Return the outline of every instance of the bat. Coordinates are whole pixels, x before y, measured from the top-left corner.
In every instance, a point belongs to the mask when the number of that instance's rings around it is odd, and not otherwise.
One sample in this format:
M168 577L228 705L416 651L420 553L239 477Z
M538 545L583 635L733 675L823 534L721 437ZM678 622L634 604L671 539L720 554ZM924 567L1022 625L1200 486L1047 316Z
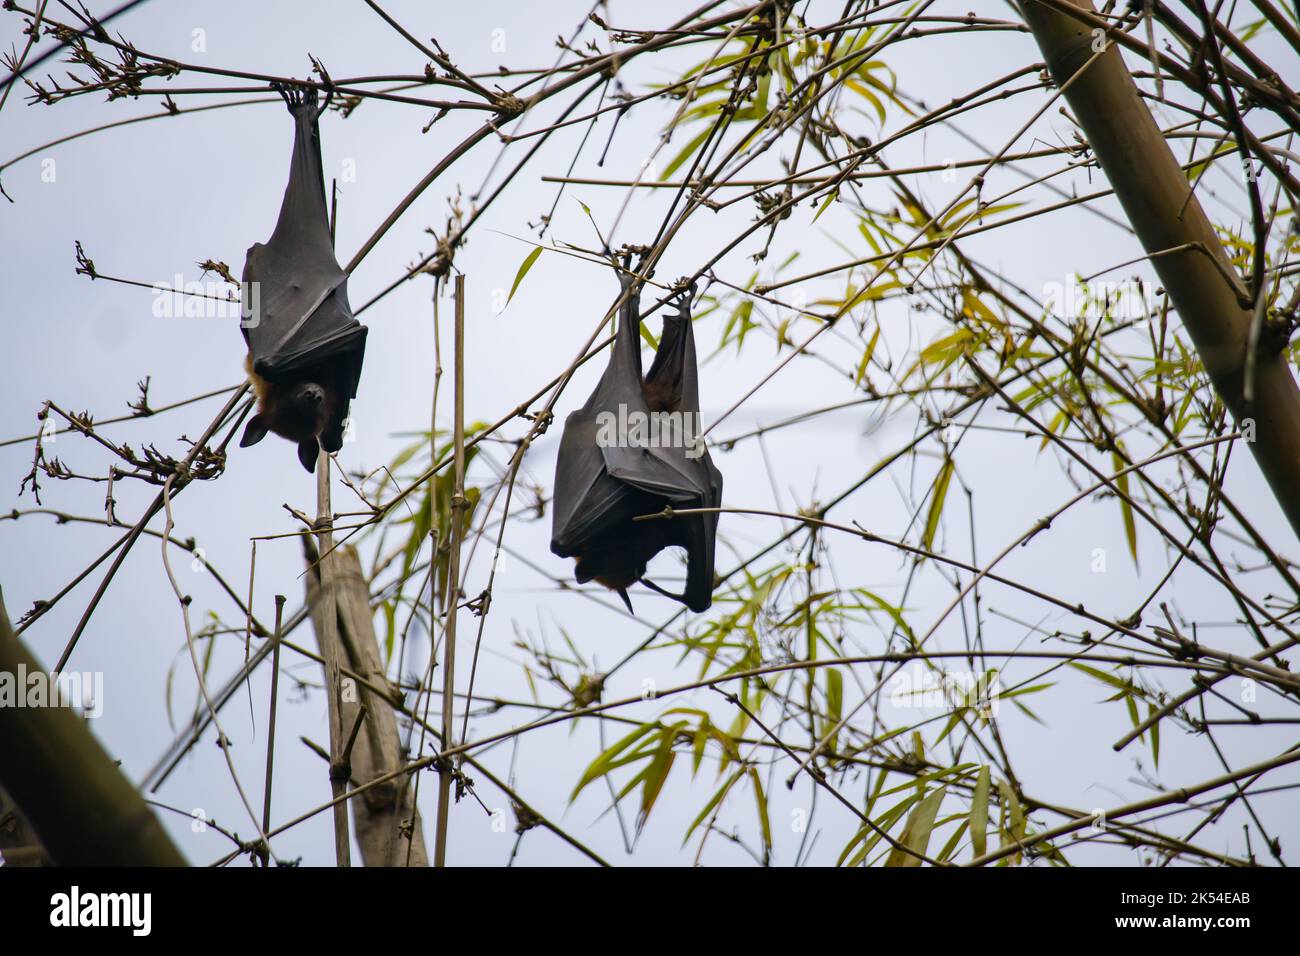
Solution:
M347 294L347 276L335 258L326 203L318 119L328 102L318 110L316 89L277 84L296 126L288 182L275 228L269 240L249 247L242 276L246 297L251 290L251 308L246 308L241 323L248 350L245 366L259 405L241 437L241 448L258 443L269 431L297 444L299 461L313 473L320 448L332 453L340 450L351 399L355 397L363 363L367 329L354 318Z
M551 549L557 556L576 558L575 576L579 584L594 580L617 592L631 612L627 588L638 581L700 613L712 606L717 512L636 522L632 518L674 508L715 508L720 505L723 479L699 436L698 372L688 292L682 299L677 316L667 314L651 370L642 378L639 327L639 295L631 277L620 272L623 300L609 364L587 402L567 417L557 458ZM647 563L670 545L686 550L687 580L683 594L674 594L645 579Z

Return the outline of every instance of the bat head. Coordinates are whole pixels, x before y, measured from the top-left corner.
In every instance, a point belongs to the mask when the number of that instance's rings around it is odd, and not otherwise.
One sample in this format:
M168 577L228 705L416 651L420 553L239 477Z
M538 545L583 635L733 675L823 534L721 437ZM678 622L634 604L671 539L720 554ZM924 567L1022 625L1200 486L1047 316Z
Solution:
M275 421L270 424L271 429L291 440L300 441L309 436L313 437L318 434L324 423L327 392L321 385L313 381L302 381L286 387L282 390L281 399L275 410ZM267 415L264 407L262 414Z
M315 409L325 401L325 390L319 385L314 382L303 382L295 386L292 393L292 400L305 410L312 410L313 414Z
M314 471L318 448L322 445L329 451L337 451L343 442L339 402L328 385L310 379L289 383L271 383L259 378L255 380L259 394L258 412L249 420L240 443L242 448L257 443L270 431L297 444L300 461L308 471Z

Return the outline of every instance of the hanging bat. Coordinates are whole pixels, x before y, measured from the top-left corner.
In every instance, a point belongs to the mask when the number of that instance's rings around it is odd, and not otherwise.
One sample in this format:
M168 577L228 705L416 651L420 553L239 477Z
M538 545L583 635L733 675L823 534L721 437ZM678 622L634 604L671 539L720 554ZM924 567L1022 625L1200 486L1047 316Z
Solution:
M688 293L683 297L678 316L668 315L650 371L642 378L639 327L639 298L630 276L620 273L624 300L609 364L589 400L566 419L557 460L551 550L560 557L576 557L575 576L579 584L594 580L617 592L631 612L627 588L638 581L700 613L712 605L717 513L635 522L632 517L674 508L715 508L721 503L722 479L698 434L699 411L698 374ZM665 547L680 546L687 554L687 580L683 594L670 593L644 577L648 562Z
M257 413L249 420L240 442L241 448L258 443L269 431L297 444L300 463L313 473L320 447L331 453L340 450L351 399L355 397L363 363L367 329L353 317L347 294L347 277L335 258L325 197L318 118L328 104L318 110L316 89L277 85L296 126L288 184L274 231L267 243L255 243L248 251L242 277L246 296L251 289L251 307L244 312L243 333L249 350L245 365L258 402Z

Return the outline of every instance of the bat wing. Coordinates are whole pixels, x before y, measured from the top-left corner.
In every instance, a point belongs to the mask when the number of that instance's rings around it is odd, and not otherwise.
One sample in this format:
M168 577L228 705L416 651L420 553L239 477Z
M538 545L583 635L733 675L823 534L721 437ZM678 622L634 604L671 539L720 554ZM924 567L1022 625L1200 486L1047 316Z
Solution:
M696 357L689 313L666 319L663 334L650 373L642 380L639 338L639 303L627 277L621 277L626 295L609 364L588 401L567 418L557 461L551 550L562 557L581 556L590 549L624 548L639 561L665 546L680 545L688 554L687 586L680 596L644 582L699 612L711 606L717 514L687 516L638 525L640 532L629 529L630 518L660 511L665 504L681 507L718 507L721 499L722 478L698 437L699 409ZM666 397L665 410L678 429L650 445L634 441L624 429L639 416L651 421L647 392Z
M701 437L697 358L687 296L677 316L666 316L655 358L645 380L645 392L663 397L666 410L673 415L682 440L674 441L653 450L657 457L681 477L682 494L667 496L680 508L718 508L721 502L723 480ZM682 595L669 594L697 612L710 607L714 582L716 531L719 515L715 512L669 519L671 541L685 549L688 560L686 589Z
M639 297L633 289L625 299L610 364L587 407L605 415L606 433L598 436L598 445L608 476L634 489L673 501L689 500L701 493L698 470L683 467L684 457L671 447L661 447L659 442L650 443L652 417L642 376L640 349ZM639 436L635 430L637 422L644 423L645 429ZM671 442L675 436L670 434L662 437ZM623 276L625 290L629 280Z
M242 277L252 305L244 329L256 373L271 382L288 381L308 369L329 361L342 371L347 397L355 397L363 361L367 329L354 318L347 294L347 277L336 260L331 241L323 178L315 89L280 87L296 126L289 178L275 230L267 242L254 244L249 250Z
M647 454L647 449L618 447L619 414L625 422L632 412L648 413L641 383L641 365L638 334L638 300L628 278L620 275L625 296L610 360L599 382L585 404L567 417L557 460L551 550L562 557L577 556L608 530L638 514L657 509L646 493L615 474L643 475L650 484L674 482L673 471Z

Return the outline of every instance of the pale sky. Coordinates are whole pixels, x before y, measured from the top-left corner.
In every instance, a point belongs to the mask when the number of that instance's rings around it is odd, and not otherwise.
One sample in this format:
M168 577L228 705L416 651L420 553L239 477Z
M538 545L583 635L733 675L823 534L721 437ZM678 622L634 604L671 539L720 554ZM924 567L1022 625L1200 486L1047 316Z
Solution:
M147 375L154 406L239 383L245 346L235 323L223 318L157 318L149 290L74 275L76 241L104 274L151 283L199 279L198 261L222 260L238 275L248 246L270 236L284 185L293 128L281 104L269 102L139 123L42 150L0 172L13 204L0 200L0 304L11 346L0 395L0 441L33 433L44 400L103 419L122 414ZM555 137L476 226L455 262L467 277L467 417L492 422L532 394L570 361L618 293L612 272L556 253L543 254L503 313L495 311L536 236L527 225L550 210L558 188L540 177L565 174L585 126ZM148 3L112 25L140 49L227 68L306 77L313 54L337 77L420 72L424 59L360 1L262 2ZM92 727L131 778L139 780L174 738L167 711L184 720L196 693L178 607L164 574L156 537L137 544L82 637L70 667L104 674L104 713ZM1223 772L1207 745L1166 726L1158 770L1137 744L1117 755L1109 747L1130 725L1103 685L1072 674L1031 700L1040 725L1004 707L1003 732L1027 791L1077 807L1109 807ZM541 730L479 755L546 814L616 864L690 864L698 842L681 839L717 784L707 764L693 784L683 759L630 857L604 785L591 785L572 806L568 795L601 745L600 729L591 721ZM338 250L345 263L411 187L482 118L452 115L423 132L429 110L368 100L346 119L333 111L321 118L325 179L339 178ZM720 452L728 506L792 511L831 498L915 433L911 410L881 418L857 407ZM645 624L566 591L514 560L500 573L480 659L475 693L526 700L517 634L564 650L562 631L602 671L640 644L675 606L642 592L633 596ZM433 371L432 280L410 281L361 317L370 327L365 373L353 409L356 437L338 457L348 470L378 468L428 425ZM242 594L248 586L251 537L297 530L284 505L314 513L315 486L286 443L270 438L250 450L232 447L226 475L176 498L176 538L197 537L209 560ZM1146 528L1135 570L1114 499L1080 504L1000 570L1122 618L1169 568L1167 552ZM584 3L439 5L393 0L384 8L419 36L435 35L462 69L548 65L588 9ZM980 555L991 555L1075 493L1055 456L1020 436L987 432L963 440L962 478L975 494ZM967 240L964 251L1032 291L1140 256L1136 239L1095 216L1076 210ZM0 582L12 618L59 590L121 532L34 516L0 523ZM1031 37L1008 33L959 33L891 48L884 57L909 95L935 104L1039 58ZM349 280L357 308L434 247L426 228L443 231L449 198L497 183L499 142L487 142L457 163L421 197ZM329 799L325 765L297 739L326 740L323 698L282 679L274 819L281 822ZM31 107L16 87L0 115L0 162L89 126L159 111L159 96L110 102L91 96ZM709 436L721 439L862 393L813 356L790 364ZM780 359L768 334L717 354L725 316L715 313L696 324L706 427L768 374ZM210 732L156 796L165 804L206 815L250 838L252 831ZM830 518L902 536L939 460L933 442L923 468L898 467L842 504ZM798 273L847 259L837 240L865 255L849 214L801 206L781 229L764 271L799 250ZM630 179L657 142L671 107L658 103L625 116L603 167L595 166L611 120L598 124L573 174ZM269 677L265 667L221 714L240 777L260 807ZM1040 639L1027 628L1079 630L1078 620L1010 591L983 593L989 646L1029 646ZM696 215L667 253L656 278L688 274L754 218L752 203ZM220 407L220 397L155 418L104 427L105 434L138 448L150 442L179 458ZM899 597L910 565L884 546L835 539L835 572L843 584ZM597 245L583 203L604 233L617 219L625 190L581 185L564 192L548 235L589 248ZM515 844L474 801L463 801L453 811L450 863L503 865ZM302 562L294 538L258 543L254 608L270 622L276 592L302 603ZM641 657L609 682L608 700L695 679L700 663L670 647ZM1229 623L1236 613L1225 595L1186 575L1171 596L1228 648L1251 654L1255 645ZM52 665L102 577L102 567L23 635L35 654ZM1247 455L1236 455L1227 487L1288 555L1298 548ZM769 786L777 865L791 865L802 838L793 823L812 806L808 780L787 791L781 765ZM1038 91L966 116L958 126L993 151L1044 101ZM321 814L274 841L279 857L332 866L329 814ZM894 167L983 154L950 131L934 130L887 154ZM724 515L719 570L777 537L779 522ZM856 824L819 796L809 863L832 865ZM174 550L198 627L210 608L231 624L240 614L209 577ZM105 485L41 480L44 507L77 515L102 516ZM549 520L514 524L506 543L552 576L569 577L571 565L548 552ZM31 442L0 447L0 512L36 506L18 487L31 466ZM1292 741L1285 731L1224 728L1221 741L1237 766L1273 755ZM672 192L635 196L619 223L615 243L650 241ZM224 838L159 811L191 863L207 864L230 849ZM619 78L638 93L705 57L697 51L633 62ZM64 434L49 449L78 473L104 477L110 458L90 441ZM585 859L540 829L523 839L518 864L582 865ZM951 585L930 574L907 597L918 627L926 628L952 597ZM731 715L718 695L705 692L630 707L622 716L645 720L674 706L709 708L725 726ZM1290 795L1260 795L1255 803L1286 848L1300 835ZM662 26L683 2L655 9L616 2L606 19L620 27ZM893 310L888 341L899 350L929 341L937 324ZM526 478L550 488L559 422L526 458ZM1074 128L1053 109L1015 149L1070 140ZM964 494L937 539L955 554L970 556ZM1235 808L1201 843L1240 855L1243 815ZM156 490L119 481L114 492L120 519L133 522ZM736 795L718 821L753 840L753 798ZM221 684L244 657L241 642L226 636L211 664L212 683ZM556 408L559 420L587 396L602 361L582 369ZM720 277L743 285L759 235L718 264ZM509 710L471 720L471 738L530 720L531 711ZM1137 865L1131 851L1096 846L1072 850L1073 862ZM715 866L751 862L744 851L714 836L702 858ZM1246 199L1227 183L1210 214L1235 226ZM914 177L914 187L937 204L961 186L932 175ZM481 545L469 567L468 594L484 586L489 548ZM465 616L458 654L465 684L477 620ZM0 13L0 49L21 43L19 16ZM882 651L880 630L855 626L849 647ZM287 673L316 685L319 667L286 654ZM426 836L431 842L435 781L420 784ZM844 291L841 276L807 284L807 300ZM480 780L482 802L511 816L501 792ZM937 637L948 648L963 646L955 614ZM816 3L808 19L833 20L840 5ZM448 425L449 375L444 375L439 425ZM1109 556L1106 574L1092 572L1097 547ZM1000 171L989 188L1009 188L1020 180ZM851 350L842 340L825 348L843 363ZM335 510L348 510L347 490L335 486ZM553 104L524 127L539 127L556 113ZM1022 196L1042 205L1056 198L1039 189ZM873 119L861 115L859 133L878 136ZM216 98L176 96L181 109ZM891 202L883 186L868 195L882 207ZM174 86L211 85L187 73ZM305 626L294 639L315 646Z

